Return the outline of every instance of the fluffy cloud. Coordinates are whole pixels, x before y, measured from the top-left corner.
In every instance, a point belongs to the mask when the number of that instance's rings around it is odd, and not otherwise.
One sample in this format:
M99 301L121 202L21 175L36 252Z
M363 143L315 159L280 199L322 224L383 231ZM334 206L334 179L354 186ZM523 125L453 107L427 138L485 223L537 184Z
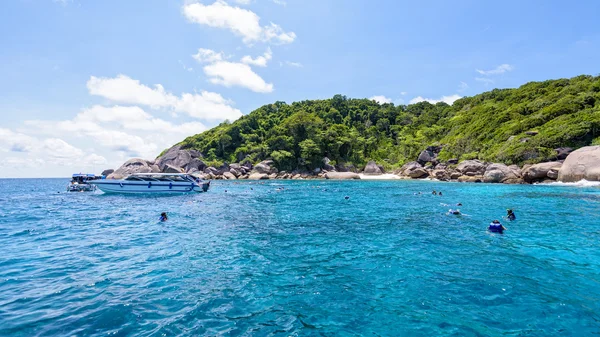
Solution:
M242 116L240 110L236 109L231 106L232 102L223 98L220 94L204 91L195 94L185 93L178 97L170 93L166 92L162 86L158 84L151 88L141 83L124 75L119 75L114 78L100 78L92 76L87 83L87 86L90 94L100 96L119 103L146 105L155 108L167 107L177 112L184 112L193 117L208 120L222 120L227 119L232 121Z
M94 106L80 112L72 120L54 121L31 120L24 123L29 127L39 133L55 136L68 133L74 136L93 140L97 144L107 148L112 151L124 152L128 156L151 158L155 157L160 149L165 148L179 141L186 136L196 134L208 129L204 124L197 122L190 122L176 125L172 123L152 116L139 107L135 106L130 107L118 106L109 107L101 106ZM135 134L136 133L153 134L146 139ZM64 147L59 152L75 152ZM55 148L60 144L55 143Z
M503 74L503 73L511 71L515 68L514 67L508 64L502 64L491 70L482 70L476 69L477 72L482 75L486 76Z
M369 98L371 100L373 100L380 104L391 103L392 101L393 100L382 95L377 95Z
M423 98L425 97L419 96L414 98L409 101L410 104L418 103L419 102L426 101L432 104L435 104L440 102L444 102L451 105L453 102L461 98L461 96L456 94L448 96L443 96L439 99Z
M244 87L258 93L268 93L273 91L273 84L267 83L246 64L223 61L220 61L206 66L203 68L206 75L209 76L209 81L214 84L218 84L228 87L237 86Z
M251 3L251 0L235 0L236 3L244 5L247 5Z
M30 136L20 133L15 132L9 129L4 128L0 128L0 150L6 152L10 151L15 152L30 152L34 149L37 144L37 140Z
M267 48L266 52L261 56L259 56L256 58L251 58L253 57L247 55L242 58L241 62L245 64L258 66L261 67L266 67L268 62L268 61L272 59L272 52L270 48Z
M200 63L211 63L223 60L225 59L224 53L220 52L218 53L214 51L209 49L199 48L197 54L192 55L193 58Z
M286 32L279 26L273 23L266 26L260 26L260 17L252 11L228 5L225 1L219 0L210 5L205 5L201 3L190 3L183 6L183 14L189 21L203 25L230 30L235 34L242 37L245 43L250 43L260 41L265 42L286 43L290 43L294 41L296 37L295 33L291 32Z

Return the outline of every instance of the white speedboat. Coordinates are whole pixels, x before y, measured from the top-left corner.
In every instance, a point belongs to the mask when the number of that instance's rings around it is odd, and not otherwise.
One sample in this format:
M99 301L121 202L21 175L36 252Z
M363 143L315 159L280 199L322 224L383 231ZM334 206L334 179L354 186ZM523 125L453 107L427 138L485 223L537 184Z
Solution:
M120 180L115 180L109 179L90 181L90 183L95 185L101 190L106 193L178 193L207 192L210 186L210 181L202 181L188 174L178 173L137 173Z
M78 174L73 174L71 182L67 185L67 192L92 192L96 190L96 186L89 183L93 180L100 179L104 178L101 176L97 176L93 174L84 174L80 173Z

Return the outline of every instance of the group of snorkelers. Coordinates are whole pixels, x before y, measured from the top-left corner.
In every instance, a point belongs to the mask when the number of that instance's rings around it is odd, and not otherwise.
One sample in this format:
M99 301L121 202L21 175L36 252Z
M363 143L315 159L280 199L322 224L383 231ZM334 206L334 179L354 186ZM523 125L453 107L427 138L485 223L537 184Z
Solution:
M490 232L498 233L502 234L505 229L506 231L506 228L501 224L499 220L496 219L491 222L488 228ZM506 218L508 221L512 221L516 220L516 216L513 210L511 209L507 209L507 213Z
M506 227L504 227L498 219L492 221L488 227L489 232L498 233L502 234L505 229L506 231ZM505 217L508 221L512 221L516 220L516 216L513 210L511 209L507 209L507 214ZM447 214L454 215L462 215L462 214L459 209L449 209ZM462 206L462 204L458 202L457 206Z

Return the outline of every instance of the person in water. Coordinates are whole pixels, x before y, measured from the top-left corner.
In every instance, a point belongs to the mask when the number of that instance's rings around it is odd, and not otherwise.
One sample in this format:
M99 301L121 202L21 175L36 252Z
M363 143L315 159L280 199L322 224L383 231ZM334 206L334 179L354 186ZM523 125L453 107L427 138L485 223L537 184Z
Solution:
M437 195L437 193L434 189L432 192L433 195Z
M160 221L163 222L167 221L168 220L168 216L167 216L166 212L162 212L160 217Z
M493 220L493 222L489 224L488 230L491 232L498 233L502 234L505 229L506 231L506 228L498 221L500 220Z
M442 196L442 192L441 191L437 194L440 196Z
M454 209L449 209L448 214L455 215L461 215L460 210L458 209L452 210Z
M509 221L513 221L516 220L516 216L514 212L513 213L512 209L507 209L507 218Z

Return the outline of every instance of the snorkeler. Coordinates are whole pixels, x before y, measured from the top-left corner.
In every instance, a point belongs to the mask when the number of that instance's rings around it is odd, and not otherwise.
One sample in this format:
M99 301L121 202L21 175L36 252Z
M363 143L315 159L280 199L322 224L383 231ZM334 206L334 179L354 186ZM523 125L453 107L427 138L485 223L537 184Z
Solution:
M442 192L441 191L437 194L440 196L442 196Z
M516 216L514 212L513 213L512 209L507 209L507 218L509 221L513 221L516 220Z
M162 212L159 220L162 222L164 222L168 220L168 216L167 216L166 212Z
M497 220L493 220L493 222L489 224L488 230L491 232L498 233L502 234L505 229L506 231L506 228Z
M437 195L437 193L434 189L432 192L433 195Z
M450 209L448 210L448 214L453 215L461 215L461 213L459 209L454 209L456 210Z

